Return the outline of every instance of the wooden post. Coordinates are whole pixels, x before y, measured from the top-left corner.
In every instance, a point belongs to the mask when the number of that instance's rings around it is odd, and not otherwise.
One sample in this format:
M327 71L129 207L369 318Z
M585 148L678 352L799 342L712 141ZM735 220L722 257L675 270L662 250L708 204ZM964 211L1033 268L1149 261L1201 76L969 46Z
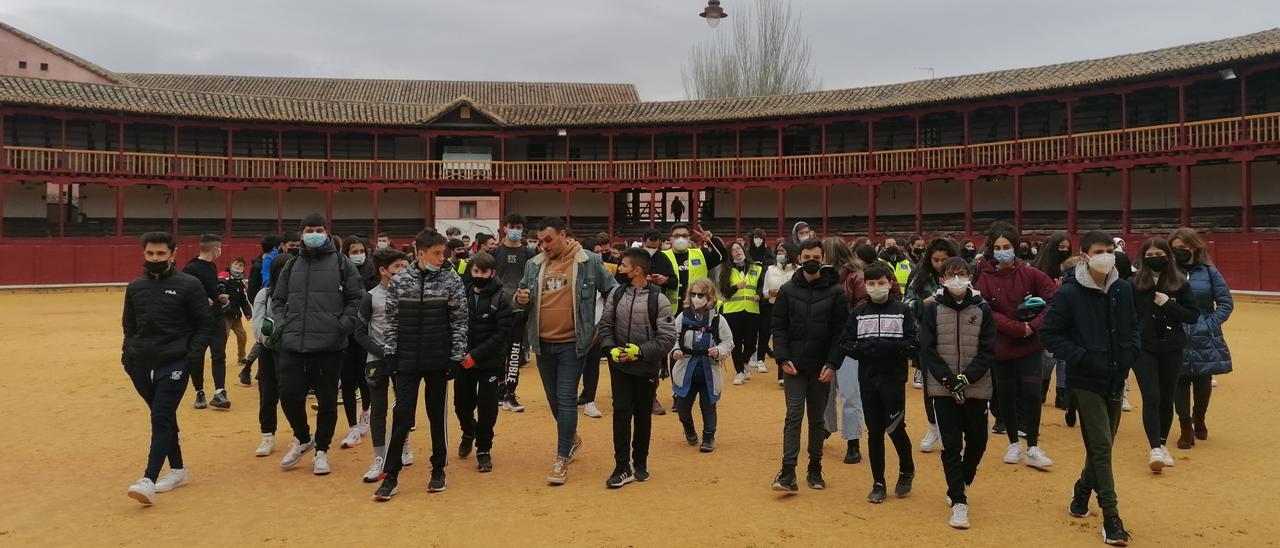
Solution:
M651 187L649 190L650 200L649 198L650 203L649 226L651 230L656 227L656 198L657 190Z
M1121 190L1122 234L1127 235L1132 234L1132 197L1131 168L1125 167L1121 169Z
M1252 191L1253 184L1252 184L1251 161L1249 158L1242 158L1240 164L1240 190L1242 213L1242 218L1241 231L1247 233L1253 232Z
M424 208L423 212L425 228L434 228L435 214L434 190L428 190L423 192Z
M1191 223L1191 192L1190 169L1191 165L1187 163L1183 163L1179 165L1179 187L1180 209L1180 225L1183 227L1190 227Z
M371 197L373 224L373 232L372 236L376 239L378 234L381 232L380 227L380 199L381 189L375 186L371 186L367 189L371 192Z
M877 185L873 184L866 185L867 200L868 238L875 237L877 231L876 222L877 218L876 207Z
M1078 173L1074 171L1066 172L1065 192L1066 190L1067 212L1067 233L1074 236L1078 231Z
M690 190L688 207L689 213L688 219L691 226L698 226L698 221L699 217L698 213L700 205L699 196L699 190L695 188Z
M172 157L169 169L169 173L174 174L178 173L179 136L179 127L175 124L173 127L173 136Z
M116 184L116 202L115 237L123 237L124 227L125 201L124 185L120 184Z
M1179 125L1177 139L1177 146L1184 147L1188 145L1186 126L1186 103L1185 98L1186 84L1178 84L1178 93Z
M234 129L230 128L226 128L225 152L224 171L224 175L230 176L234 173L233 162L233 152L234 136L233 138Z
M323 192L324 199L325 215L326 220L330 223L331 227L334 221L333 216L333 195L334 191L330 188L326 188Z
M1017 232L1021 233L1023 228L1023 176L1020 172L1013 175L1014 213L1014 225Z
M127 162L125 154L125 147L124 143L125 139L125 122L121 119L117 124L117 160L116 171L123 172L127 170Z
M230 240L233 235L233 191L229 188L224 188L224 225L223 236L224 240Z

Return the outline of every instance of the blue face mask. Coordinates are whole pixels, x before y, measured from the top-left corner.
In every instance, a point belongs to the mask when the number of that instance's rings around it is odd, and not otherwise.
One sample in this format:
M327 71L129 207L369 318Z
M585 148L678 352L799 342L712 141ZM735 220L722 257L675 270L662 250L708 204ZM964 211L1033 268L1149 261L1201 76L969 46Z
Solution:
M318 248L324 245L328 240L328 235L321 233L305 233L301 238L304 245L309 248Z
M426 271L434 273L439 271L442 267L431 264L427 262L422 262L423 266L425 267Z
M515 229L509 229L506 233L507 239L511 241L520 241L523 237L523 231Z
M1012 262L1015 258L1015 251L1011 249L1007 250L994 250L993 255L994 259L1001 263L1005 263Z

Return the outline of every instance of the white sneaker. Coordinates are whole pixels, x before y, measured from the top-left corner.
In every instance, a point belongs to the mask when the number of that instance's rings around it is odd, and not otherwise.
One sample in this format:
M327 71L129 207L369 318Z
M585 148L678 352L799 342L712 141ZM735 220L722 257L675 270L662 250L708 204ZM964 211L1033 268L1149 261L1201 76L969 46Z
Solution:
M328 475L331 471L327 458L327 451L317 451L313 458L313 475Z
M372 483L376 482L380 479L384 469L384 459L380 457L376 457L373 463L362 479L364 483Z
M915 371L913 381L913 388L918 389L922 389L924 380L922 370L917 368Z
M140 479L128 489L127 494L129 497L145 505L150 505L154 504L156 491L154 482L148 478L144 478Z
M154 489L156 493L168 492L175 488L187 484L189 477L188 472L184 469L170 469L167 473L160 477L154 484Z
M281 461L281 468L291 468L299 463L304 454L315 448L315 442L314 438L305 444L300 444L295 438L291 442L290 447Z
M756 371L759 373L767 373L768 370L763 360L757 360L755 363Z
M1003 458L1003 462L1007 464L1016 464L1023 460L1023 451L1019 443L1011 443Z
M919 449L921 452L928 453L932 452L936 447L939 440L939 434L937 426L933 424L930 424L925 435L920 442Z
M348 433L341 443L341 447L345 449L354 447L360 443L361 439L360 427L358 425L350 427L350 428Z
M595 402L589 402L584 405L584 414L589 417L594 418L601 418L603 415Z
M1148 464L1151 471L1156 472L1161 472L1166 465L1161 449L1158 447L1156 448L1152 448L1149 453Z
M1132 412L1133 408L1127 397L1122 400L1122 410L1125 412Z
M407 439L402 450L402 466L408 466L414 464L414 455L412 451L411 447Z
M274 434L263 434L259 445L255 451L255 455L258 457L263 457L268 456L274 451Z
M362 436L368 435L370 427L370 409L363 409L358 412L357 427L359 429L361 437Z
M784 379L779 379L778 381L778 385L780 388L784 388L785 386Z
M1211 387L1217 387L1218 385L1218 381L1216 378L1212 378L1211 381Z
M1053 461L1037 446L1029 447L1025 456L1025 463L1027 466L1043 470L1053 466Z
M959 529L967 529L970 527L970 523L968 515L968 505L963 503L962 503L952 505L952 515L949 522L951 527Z
M752 369L750 366L746 366L745 368L744 366L744 372L742 373L744 380L750 380L752 376Z
M737 373L734 378L732 384L735 385L742 385L744 382L744 377L743 373Z
M1176 461L1169 452L1167 448L1163 444L1160 448L1165 467L1173 467L1176 465Z

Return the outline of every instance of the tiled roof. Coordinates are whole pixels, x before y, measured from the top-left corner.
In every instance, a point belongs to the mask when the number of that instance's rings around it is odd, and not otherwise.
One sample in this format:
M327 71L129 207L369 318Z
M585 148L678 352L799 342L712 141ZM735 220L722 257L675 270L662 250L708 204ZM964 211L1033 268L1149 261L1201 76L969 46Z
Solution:
M31 42L36 45L69 61L76 65L112 82L120 84L128 83L126 79L82 58L0 21L0 28Z
M272 97L282 97L339 101L408 103L439 105L450 103L460 96L467 96L483 104L498 105L556 104L563 105L635 103L640 100L633 84L599 83L509 82L363 79L274 77L124 73L122 77L141 87L176 90Z
M423 96L334 91L323 97L296 97L235 93L224 90L175 90L139 85L100 85L0 76L0 104L20 104L231 120L377 126L416 126L435 118L462 97L498 124L507 127L565 127L663 125L779 118L878 111L925 105L1047 92L1131 81L1280 57L1280 28L1243 36L1101 59L896 84L778 96L659 102L625 102L614 104L504 104L466 93L432 96L430 102L417 101ZM362 102L351 97L379 98ZM289 79L262 79L279 83Z

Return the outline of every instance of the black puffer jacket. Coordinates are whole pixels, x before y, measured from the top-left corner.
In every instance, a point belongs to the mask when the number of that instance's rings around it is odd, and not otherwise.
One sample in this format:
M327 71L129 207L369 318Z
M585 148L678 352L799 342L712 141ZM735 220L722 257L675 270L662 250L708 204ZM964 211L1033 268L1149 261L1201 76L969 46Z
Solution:
M468 348L468 316L465 288L460 277L452 270L445 268L432 272L426 271L415 264L397 274L389 284L385 309L387 325L384 331L385 359L391 359L399 372L423 372L447 370L460 364Z
M153 368L184 359L189 366L200 363L214 331L214 317L210 312L206 291L201 282L194 277L178 271L172 266L157 278L147 274L127 285L122 317L123 332L124 336L121 361L124 366Z
M278 350L292 352L333 352L345 349L357 323L357 308L365 293L363 282L354 264L338 253L331 239L316 249L304 248L296 258L284 258L289 261L281 272L279 280L271 280L274 287L271 294L271 316L276 323L275 329L279 332L280 343Z
M494 278L486 288L477 291L473 286L468 286L466 296L469 312L468 352L475 361L475 369L488 369L499 368L505 364L506 352L509 348L510 336L513 320L510 301L503 298L501 281Z
M772 327L775 358L780 365L790 360L799 371L816 370L825 365L837 370L843 360L844 354L838 343L848 315L848 299L839 282L839 276L833 268L824 266L819 273L819 278L812 282L806 279L803 270L797 270L791 281L780 288L773 308Z
M1187 338L1184 325L1195 325L1200 315L1190 284L1184 283L1178 292L1168 294L1169 300L1162 306L1157 306L1154 301L1156 290L1152 289L1144 291L1134 290L1135 307L1141 327L1141 341L1143 350L1153 352L1181 351L1185 347ZM1181 271L1170 275L1182 276Z
M1098 286L1087 271L1087 263L1081 262L1075 270L1064 273L1063 285L1055 294L1041 327L1040 335L1046 349L1067 363L1065 383L1068 388L1087 390L1108 397L1119 397L1123 390L1124 382L1140 350L1140 336L1132 286L1113 271L1104 289Z

